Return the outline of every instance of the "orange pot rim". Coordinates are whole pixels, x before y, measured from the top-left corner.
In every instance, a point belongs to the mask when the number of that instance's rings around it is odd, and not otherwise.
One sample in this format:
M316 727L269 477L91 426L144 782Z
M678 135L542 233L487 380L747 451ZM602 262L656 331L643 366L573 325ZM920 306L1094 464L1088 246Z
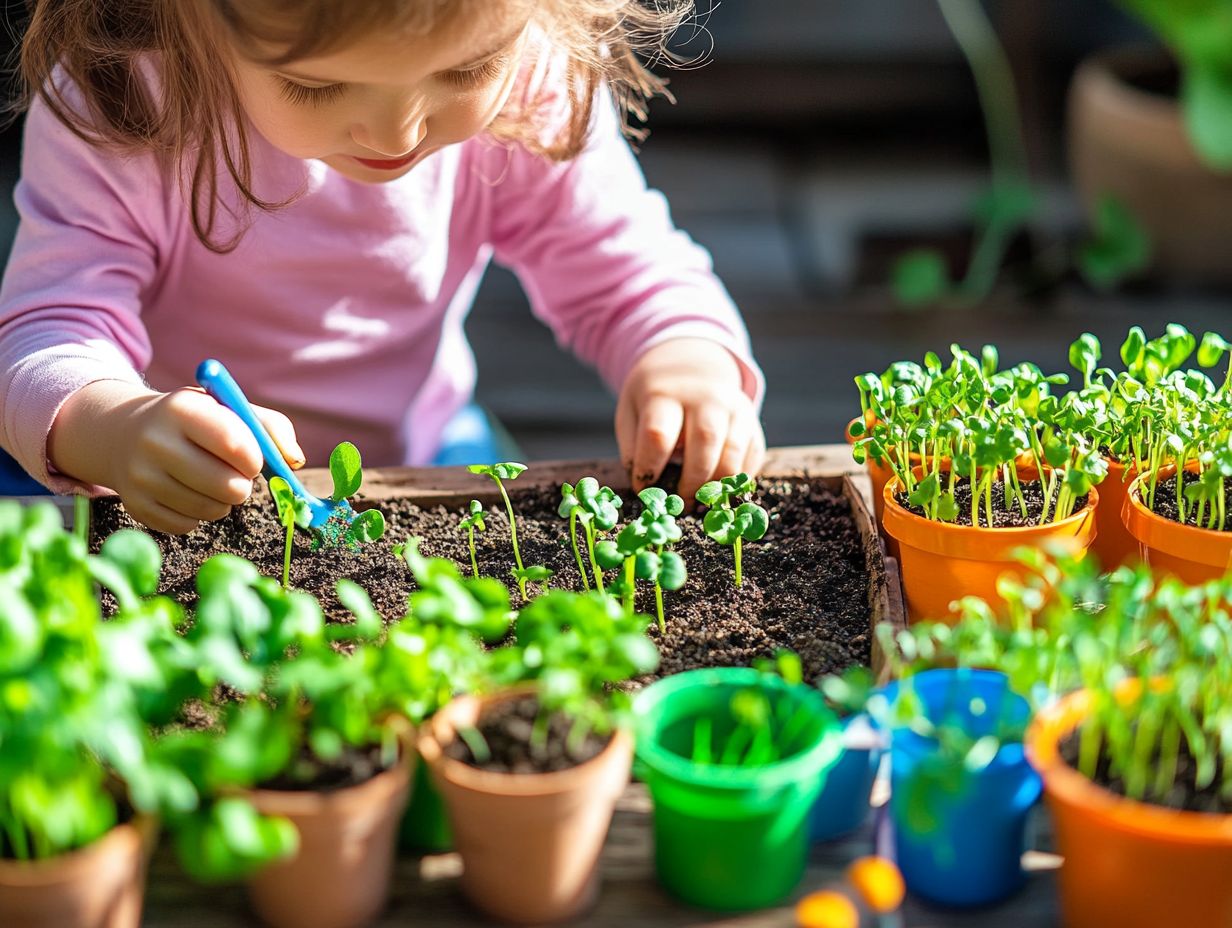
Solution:
M1145 473L1135 478L1126 494L1122 512L1122 520L1129 533L1142 545L1170 556L1219 569L1232 569L1232 531L1221 531L1183 524L1156 514L1142 502L1140 492L1143 483L1149 475ZM1169 465L1158 472L1165 478L1175 473L1175 466Z
M335 815L346 815L351 808L366 805L372 801L372 794L393 794L410 783L411 759L415 756L409 741L399 738L400 751L397 762L362 782L338 789L290 789L286 790L259 788L240 791L238 795L247 798L265 814L297 818L319 817Z
M1041 525L990 528L983 526L969 526L931 520L911 512L897 502L895 497L899 488L899 479L895 475L883 488L885 530L898 541L938 554L953 555L956 546L978 548L991 555L987 547L990 538L1007 541L1006 549L1035 542L1042 536L1082 534L1086 522L1094 532L1094 513L1099 500L1098 490L1094 487L1089 491L1086 505L1064 519Z
M1232 815L1174 810L1124 797L1094 783L1064 761L1059 752L1060 741L1076 729L1090 711L1090 694L1086 691L1078 691L1039 711L1028 728L1024 741L1027 757L1043 779L1046 793L1052 798L1106 820L1119 830L1148 838L1220 846L1232 845Z
M115 826L98 839L83 847L53 857L26 861L0 858L0 887L46 888L73 881L94 865L99 857L112 853L121 853L122 846L135 842L148 851L152 846L158 823L155 817L138 815L132 819Z
M440 777L462 788L485 794L520 797L540 797L564 794L578 789L617 752L627 752L632 763L633 738L625 727L617 727L608 743L600 753L586 762L564 770L543 773L515 774L483 770L444 755L444 746L453 741L459 717L477 718L486 707L534 693L537 689L532 684L482 696L471 694L456 697L434 715L420 732L417 749L424 760Z

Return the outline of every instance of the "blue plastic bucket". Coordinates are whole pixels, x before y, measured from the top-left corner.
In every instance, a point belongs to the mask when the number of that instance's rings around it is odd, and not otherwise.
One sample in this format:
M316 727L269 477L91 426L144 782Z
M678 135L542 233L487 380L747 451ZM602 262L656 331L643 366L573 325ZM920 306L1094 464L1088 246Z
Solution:
M995 903L1020 889L1025 881L1020 858L1025 849L1028 814L1041 794L1041 779L1026 761L1022 743L1005 743L985 769L965 772L956 791L933 788L925 791L928 815L935 819L935 827L925 832L913 827L909 816L911 803L920 801L921 773L939 749L936 741L905 729L896 729L892 736L890 813L894 826L897 863L911 892L928 900L955 907L974 907ZM1006 675L995 671L943 669L924 672L910 678L931 722L958 724L973 738L995 733L998 722L1025 723L1031 712L1026 700L1009 690ZM892 684L885 693L890 700L897 698L900 687Z
M837 839L858 829L868 817L871 790L883 753L880 749L845 749L827 775L821 792L811 810L809 820L809 837L811 842L823 842ZM862 714L849 717L842 722L845 736L849 727L859 719L861 724L869 724L868 716Z

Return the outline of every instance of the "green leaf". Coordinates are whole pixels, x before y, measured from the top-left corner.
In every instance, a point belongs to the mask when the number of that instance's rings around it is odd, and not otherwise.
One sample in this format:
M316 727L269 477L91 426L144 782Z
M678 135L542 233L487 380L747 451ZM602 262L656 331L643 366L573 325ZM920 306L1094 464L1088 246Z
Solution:
M378 540L385 533L386 523L383 514L378 509L369 509L358 513L352 522L347 534L348 539L356 543L365 544Z
M697 490L695 498L700 503L707 506L713 506L726 498L725 489L720 481L711 481L704 484Z
M623 563L625 558L618 548L616 542L609 540L605 540L598 543L595 548L595 557L601 568L605 570L612 570L620 567Z
M135 594L143 597L153 595L157 590L161 567L161 553L157 543L147 534L139 530L125 529L112 534L102 544L98 555L119 568L127 579Z
M910 308L917 308L938 303L948 294L951 285L948 268L942 255L934 249L918 249L906 253L897 260L892 271L892 289L899 303Z
M1226 171L1232 168L1232 72L1226 57L1213 64L1205 64L1191 59L1184 61L1181 100L1184 119L1195 148L1202 160L1215 171Z
M731 510L723 509L711 509L703 519L703 528L707 535L720 544L725 545L733 545L740 536L736 524L736 516Z
M746 541L756 541L765 536L769 526L769 520L767 512L760 506L751 502L742 503L736 511L737 519L747 519L746 525L741 532L741 537Z
M1099 199L1095 207L1092 236L1080 249L1077 260L1079 269L1089 284L1097 289L1108 290L1147 268L1152 258L1152 247L1148 232L1126 205L1112 195L1104 194Z
M635 576L639 579L650 581L657 580L660 570L661 562L660 557L656 552L643 550L637 553L635 560Z
M1139 326L1132 326L1120 350L1120 356L1123 363L1132 373L1140 362L1146 342L1145 333Z
M687 572L685 563L682 557L675 552L667 551L660 556L660 564L658 577L660 585L667 590L677 590L683 587L687 579Z
M554 572L545 566L541 565L528 565L519 570L515 568L511 573L515 579L531 582L542 582L548 580L553 576Z
M330 500L339 501L351 497L359 490L362 480L361 458L358 449L351 442L342 442L333 449L329 461L329 469L333 480L334 490Z
M1197 354L1197 361L1201 367L1213 367L1218 364L1224 354L1230 350L1229 343L1222 338L1218 333L1208 331L1204 335Z
M356 630L358 637L366 639L376 638L381 633L382 623L380 615L375 608L366 590L358 584L348 579L342 578L337 581L336 590L339 601L356 618Z

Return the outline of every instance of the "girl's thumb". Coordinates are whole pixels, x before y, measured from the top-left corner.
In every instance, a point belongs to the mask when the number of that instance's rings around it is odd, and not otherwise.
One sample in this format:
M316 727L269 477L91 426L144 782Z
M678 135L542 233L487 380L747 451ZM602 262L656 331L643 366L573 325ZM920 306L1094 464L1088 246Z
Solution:
M306 457L298 442L293 424L288 417L278 411L254 405L254 410L269 433L288 465L294 469L302 468L306 462Z

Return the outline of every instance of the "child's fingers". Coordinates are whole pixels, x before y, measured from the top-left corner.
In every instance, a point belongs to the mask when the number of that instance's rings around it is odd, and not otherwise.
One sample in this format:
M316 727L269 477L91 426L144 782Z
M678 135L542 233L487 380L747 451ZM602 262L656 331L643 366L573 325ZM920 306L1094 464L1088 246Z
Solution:
M694 499L697 489L714 476L731 423L731 416L723 406L706 404L692 407L686 416L684 457L678 493L688 502Z
M298 442L293 424L287 416L276 410L253 405L254 411L269 433L284 458L293 469L300 469L306 462L306 457Z
M637 415L634 409L632 400L622 391L615 413L615 430L621 463L625 470L632 476L637 437Z
M684 409L678 401L665 397L652 397L638 413L635 450L633 457L632 479L634 491L639 491L657 480L678 444L684 422Z
M154 497L155 501L174 513L194 521L215 521L228 515L231 510L231 505L205 495L186 485L167 473L159 472L142 488Z
M240 505L246 501L252 492L252 480L238 473L230 466L211 454L192 444L187 446L187 454L167 462L166 471L169 476L179 483L226 506Z
M766 453L766 443L761 423L757 422L753 430L752 438L741 471L756 477L759 474L765 461Z
M713 477L723 477L741 473L752 442L753 425L749 417L736 414L732 418Z
M199 525L199 520L193 519L174 511L152 499L141 497L137 498L125 498L124 503L125 508L134 519L152 530L172 534L186 534L194 530Z
M175 411L185 436L200 448L212 454L248 479L255 479L263 467L263 458L255 438L237 415L202 392L192 389L177 390L167 399L175 404Z

